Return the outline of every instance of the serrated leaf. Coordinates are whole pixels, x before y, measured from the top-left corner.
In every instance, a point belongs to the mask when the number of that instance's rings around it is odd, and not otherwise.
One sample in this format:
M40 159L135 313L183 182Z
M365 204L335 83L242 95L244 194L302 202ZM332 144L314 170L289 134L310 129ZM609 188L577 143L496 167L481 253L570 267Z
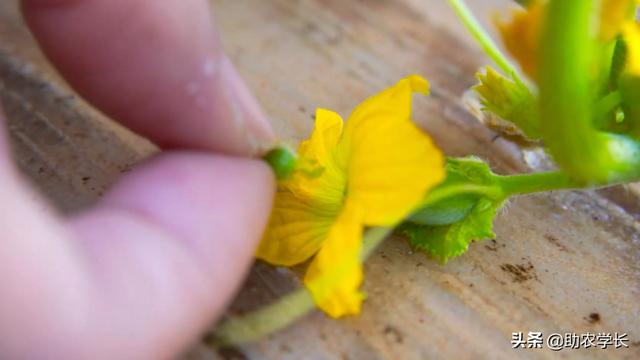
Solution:
M441 186L445 186L448 184L458 183L462 182L467 183L480 184L484 185L495 184L495 175L487 164L477 157L469 156L470 157L458 158L447 158L447 162L445 167L446 173L446 177L445 181Z
M480 197L476 194L463 193L458 194L454 194L442 200L420 208L409 217L407 221L425 225L447 225L458 221L464 218L470 212L477 202ZM464 158L448 158L445 166L446 174L446 179L431 192L446 191L461 185L477 185L499 187L496 176L491 171L487 164L478 158L472 157ZM429 197L425 198L428 202Z
M431 226L408 222L399 227L399 231L407 236L413 248L422 251L444 263L450 259L460 255L465 252L472 241L495 237L493 230L493 220L502 202L495 203L488 199L482 198L476 204L466 217L459 221L449 225Z
M504 197L500 195L496 198L490 198L484 195L467 193L463 191L459 193L454 193L449 197L425 207L416 212L404 223L398 228L399 232L405 234L414 248L421 251L444 262L465 252L472 241L496 237L492 230L494 217L504 201ZM498 176L494 174L486 163L474 156L464 158L447 158L446 170L447 175L445 181L432 191L439 191L455 189L464 189L467 185L501 189Z
M517 79L510 79L500 74L491 67L487 67L484 73L478 72L476 76L480 83L472 88L479 95L484 110L498 117L488 119L485 124L506 135L513 136L521 136L529 140L539 140L541 136L538 114L537 101L530 89L523 83Z

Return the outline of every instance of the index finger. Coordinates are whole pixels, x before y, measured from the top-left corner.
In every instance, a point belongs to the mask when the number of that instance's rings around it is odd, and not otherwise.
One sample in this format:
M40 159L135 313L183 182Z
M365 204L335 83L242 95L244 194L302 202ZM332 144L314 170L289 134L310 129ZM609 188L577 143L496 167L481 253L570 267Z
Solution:
M162 147L184 147L214 150L232 154L246 155L259 153L270 147L273 141L273 134L264 114L229 60L223 53L215 31L206 0L22 0L23 12L31 29L47 56L77 91L100 109L133 130L149 138Z

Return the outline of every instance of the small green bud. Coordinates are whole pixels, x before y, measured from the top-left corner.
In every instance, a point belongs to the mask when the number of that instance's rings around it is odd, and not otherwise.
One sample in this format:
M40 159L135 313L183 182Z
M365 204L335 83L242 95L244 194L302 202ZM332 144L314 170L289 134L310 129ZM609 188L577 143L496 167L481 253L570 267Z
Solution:
M267 162L274 172L277 180L283 180L288 178L293 172L296 166L297 157L294 151L287 147L280 145L268 152L262 159Z

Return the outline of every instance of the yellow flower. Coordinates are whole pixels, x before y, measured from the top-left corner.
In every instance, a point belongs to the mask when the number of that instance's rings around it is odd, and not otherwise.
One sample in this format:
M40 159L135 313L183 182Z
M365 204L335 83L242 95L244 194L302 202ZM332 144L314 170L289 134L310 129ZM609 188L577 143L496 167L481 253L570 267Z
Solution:
M627 49L626 60L626 71L632 75L640 78L640 24L633 22L628 22L623 28L623 34Z
M626 24L633 21L637 0L602 0L600 11L600 24L599 35L601 40L606 41L613 40L621 31L623 27Z
M510 20L506 22L496 21L496 25L506 49L520 65L524 73L528 75L531 79L536 80L539 56L540 39L547 0L531 0L525 10L519 9L514 11ZM598 36L601 41L611 41L620 33L625 25L633 21L634 13L638 0L602 0L599 9L599 23Z
M428 136L411 121L411 96L413 92L428 93L428 81L415 75L401 80L397 84L366 100L354 110L343 129L343 121L337 113L322 109L317 109L315 128L310 138L302 143L298 150L301 161L307 166L315 166L318 171L295 171L289 179L282 183L276 195L269 225L257 252L257 257L273 264L289 266L301 263L315 256L306 273L304 283L312 294L317 305L329 315L335 317L359 313L363 296L359 289L363 278L360 256L364 226L394 226L410 213L421 201L429 190L444 179L444 158Z
M542 19L545 7L545 2L541 1L531 1L525 10L514 10L512 17L509 22L496 21L496 25L507 50L515 59L520 65L523 72L533 79L536 79L536 74L538 66L538 50L541 32L542 23Z

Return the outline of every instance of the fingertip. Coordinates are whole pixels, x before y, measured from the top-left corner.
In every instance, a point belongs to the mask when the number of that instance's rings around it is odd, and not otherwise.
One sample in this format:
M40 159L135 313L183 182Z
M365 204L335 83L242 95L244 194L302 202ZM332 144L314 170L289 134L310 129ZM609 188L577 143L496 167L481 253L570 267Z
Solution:
M275 145L276 138L269 120L244 80L242 78L237 69L226 55L223 55L220 61L221 75L219 84L220 88L218 94L224 97L228 107L232 110L229 115L235 125L242 134L243 140L249 147L250 155L263 155Z
M252 94L224 53L218 38L207 1L201 0L165 1L161 2L146 0L23 0L23 12L32 32L51 61L75 89L95 106L124 125L166 148L206 149L234 155L258 155L273 144L274 138L269 122Z

